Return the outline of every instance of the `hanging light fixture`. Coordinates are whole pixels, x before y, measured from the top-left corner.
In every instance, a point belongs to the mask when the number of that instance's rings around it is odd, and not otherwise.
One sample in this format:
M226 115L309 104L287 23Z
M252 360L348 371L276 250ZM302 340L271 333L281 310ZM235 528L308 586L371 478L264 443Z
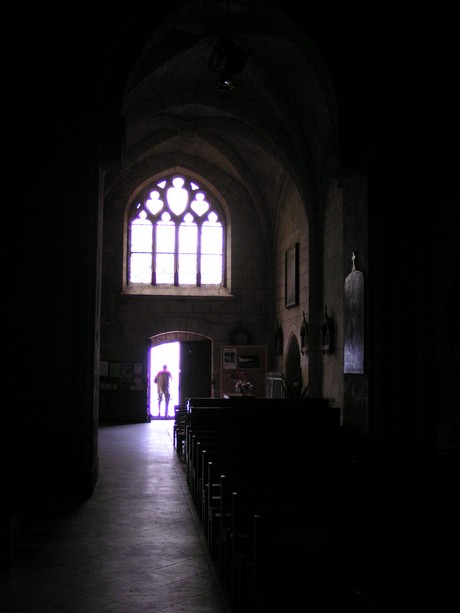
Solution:
M217 84L218 89L230 90L234 88L234 75L242 72L247 59L247 55L243 49L235 45L231 35L230 12L229 0L227 0L227 34L218 38L213 50L208 66L208 70L219 73L219 78Z

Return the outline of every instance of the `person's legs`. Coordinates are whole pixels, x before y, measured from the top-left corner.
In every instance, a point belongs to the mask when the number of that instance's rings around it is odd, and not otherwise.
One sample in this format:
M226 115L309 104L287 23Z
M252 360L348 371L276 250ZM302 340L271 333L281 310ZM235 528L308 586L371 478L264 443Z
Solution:
M169 393L165 393L165 417L168 418L168 411L170 398L170 394Z
M160 391L158 394L158 417L160 417L161 405L163 395Z

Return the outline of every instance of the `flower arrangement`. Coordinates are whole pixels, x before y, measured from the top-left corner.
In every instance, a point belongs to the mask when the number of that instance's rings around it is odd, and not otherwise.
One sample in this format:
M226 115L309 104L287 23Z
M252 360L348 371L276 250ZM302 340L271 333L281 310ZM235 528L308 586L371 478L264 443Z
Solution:
M253 385L252 383L248 381L238 380L235 385L235 390L236 392L240 392L243 394L247 393L251 393L253 389Z

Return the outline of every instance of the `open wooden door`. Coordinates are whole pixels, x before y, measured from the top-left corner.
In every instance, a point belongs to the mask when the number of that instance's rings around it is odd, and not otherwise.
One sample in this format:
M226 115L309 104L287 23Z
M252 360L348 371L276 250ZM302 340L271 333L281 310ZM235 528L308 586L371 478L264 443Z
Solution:
M180 404L185 404L188 397L211 397L211 384L212 370L211 366L212 350L210 340L201 340L199 341L180 341L180 379L179 386Z

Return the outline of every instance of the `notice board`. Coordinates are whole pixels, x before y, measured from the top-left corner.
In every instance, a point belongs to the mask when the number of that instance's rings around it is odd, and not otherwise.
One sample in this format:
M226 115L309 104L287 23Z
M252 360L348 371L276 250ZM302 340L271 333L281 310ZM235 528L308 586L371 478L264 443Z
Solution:
M221 378L221 386L222 394L232 397L241 395L237 385L239 381L249 383L252 387L250 394L257 397L265 397L266 387L266 346L258 345L246 345L230 346L231 345L222 347Z

